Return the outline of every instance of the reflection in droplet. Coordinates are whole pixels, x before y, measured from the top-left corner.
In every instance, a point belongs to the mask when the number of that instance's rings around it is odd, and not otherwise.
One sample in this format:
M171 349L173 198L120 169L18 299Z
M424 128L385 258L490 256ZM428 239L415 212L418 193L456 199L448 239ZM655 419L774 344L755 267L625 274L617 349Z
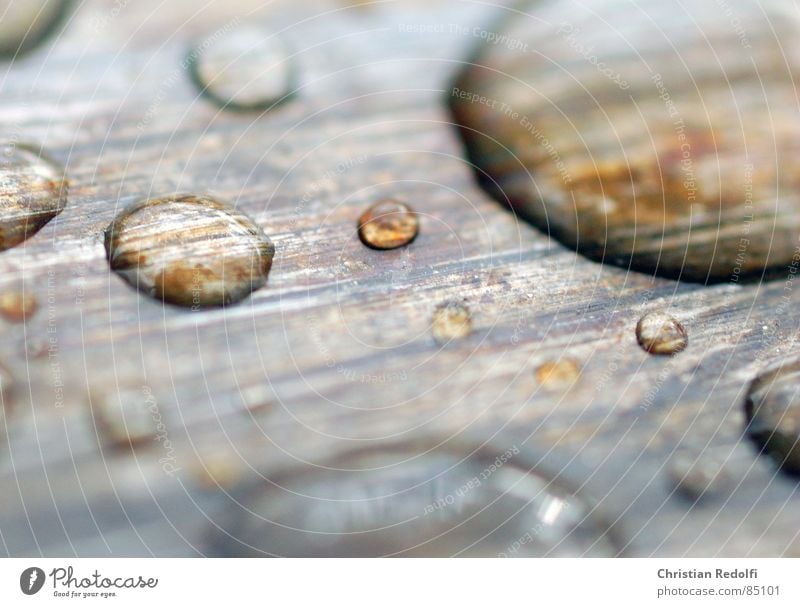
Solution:
M415 457L387 448L353 454L334 462L328 467L294 471L244 490L242 496L236 496L242 505L216 536L215 553L227 556L258 556L271 553L283 556L354 557L399 556L613 556L619 552L611 533L586 502L567 489L536 473L513 463L520 449L513 447L504 452L485 456L453 453L438 453Z
M438 343L443 344L455 339L464 338L470 334L472 325L471 315L468 309L462 304L455 302L448 302L437 307L434 313L432 321L432 334L434 338Z
M418 233L419 225L417 215L405 204L392 200L384 200L369 207L360 217L358 223L358 231L361 241L369 247L382 250L399 248L412 242Z
M798 389L800 385L800 363L795 362L768 372L760 376L751 384L746 401L746 409L749 434L764 452L770 455L785 471L800 475L800 393Z
M668 463L667 472L670 482L678 493L691 501L697 501L715 496L721 492L729 485L731 480L724 468L724 461L706 452L696 453L682 451L673 455Z
M207 196L178 195L143 201L123 211L106 230L105 244L110 267L132 285L159 300L195 309L238 302L265 284L274 253L274 247L262 230L248 217L226 204Z
M282 39L269 31L249 24L236 27L222 33L214 32L195 45L188 58L193 80L202 91L221 106L238 110L262 110L282 101L291 94L294 84L294 66Z
M157 433L165 431L166 427L157 401L148 389L122 389L116 391L93 394L91 401L92 411L105 443L110 446L119 447L142 445L153 440Z
M4 144L0 150L0 251L6 250L19 244L36 233L46 224L63 210L67 201L67 185L63 168L35 147L25 144Z
M33 315L38 309L38 301L32 293L19 290L0 293L0 315L8 321L17 323L22 322Z
M568 358L562 358L555 361L548 361L537 367L535 374L538 382L547 387L570 386L576 381L580 374L580 365L574 359Z
M58 24L65 15L71 0L2 0L0 4L0 57L14 57L38 45Z
M672 355L682 351L688 346L688 338L685 328L674 317L662 312L655 312L647 314L640 319L636 328L637 339L642 348L651 354L664 355Z

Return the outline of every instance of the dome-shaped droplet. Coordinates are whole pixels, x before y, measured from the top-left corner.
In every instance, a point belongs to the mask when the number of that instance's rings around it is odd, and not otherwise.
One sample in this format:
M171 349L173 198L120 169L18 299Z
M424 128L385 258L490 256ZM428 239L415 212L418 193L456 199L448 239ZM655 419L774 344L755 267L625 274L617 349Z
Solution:
M638 342L643 349L652 354L663 355L672 355L682 351L688 346L688 335L682 324L673 317L663 312L654 312L644 315L637 324L636 333Z
M108 259L112 269L133 286L158 299L178 305L197 308L238 302L265 284L274 253L274 248L267 236L250 218L228 205L208 196L178 195L143 201L123 211L107 229L105 242Z
M294 67L286 47L282 39L270 31L249 24L235 27L223 32L216 32L196 43L188 58L193 80L203 92L221 106L239 110L262 110L282 101L292 92L294 79Z
M67 201L67 185L63 168L35 147L25 144L4 144L0 150L0 251L16 246L37 232L64 209Z
M434 338L438 343L443 344L458 339L466 337L471 333L472 327L472 320L470 310L464 305L457 302L447 302L438 306L434 311L432 320L431 331Z
M748 433L765 453L770 455L784 470L800 475L800 363L795 362L765 373L757 378L751 385L746 400L746 410L748 421Z
M0 2L0 57L8 57L12 58L32 48L41 42L58 24L66 14L71 0L6 0Z
M455 116L484 185L495 197L561 241L595 259L645 271L699 281L732 279L791 264L800 232L800 189L798 183L800 124L797 84L800 73L800 13L782 2L697 0L608 0L601 2L561 0L546 2L524 1L491 32L448 94Z
M406 204L392 200L384 200L372 205L360 216L358 224L358 231L361 241L369 247L382 250L399 248L412 242L417 236L419 228L419 222L417 216Z
M528 466L514 465L521 449L515 446L490 454L440 453L418 456L383 448L346 456L325 467L291 471L256 485L249 479L235 497L242 506L231 510L231 519L222 523L223 531L215 531L214 554L229 556L336 556L340 557L427 556L517 557L530 556L612 556L620 553L611 531L587 502L570 490Z

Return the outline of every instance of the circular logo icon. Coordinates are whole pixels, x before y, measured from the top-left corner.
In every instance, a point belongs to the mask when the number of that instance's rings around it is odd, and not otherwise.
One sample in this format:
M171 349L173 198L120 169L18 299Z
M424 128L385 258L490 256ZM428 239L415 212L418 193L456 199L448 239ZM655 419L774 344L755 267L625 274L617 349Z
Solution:
M20 577L20 587L23 593L27 595L33 595L40 591L44 584L45 580L45 573L41 568L35 567L30 567L23 571Z

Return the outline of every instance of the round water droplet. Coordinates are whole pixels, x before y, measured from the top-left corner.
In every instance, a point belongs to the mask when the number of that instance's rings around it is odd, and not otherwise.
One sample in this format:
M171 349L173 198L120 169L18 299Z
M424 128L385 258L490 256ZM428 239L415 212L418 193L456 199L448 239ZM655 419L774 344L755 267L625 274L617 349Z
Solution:
M520 450L477 454L436 452L421 456L385 447L346 456L325 467L292 471L253 488L252 481L236 497L243 507L222 525L225 530L216 534L215 554L230 556L257 556L267 554L298 557L459 556L479 557L572 556L612 556L619 553L614 537L585 501L550 478L513 463Z
M419 226L417 215L405 204L392 200L384 200L369 207L359 218L358 227L359 237L364 244L372 248L382 250L399 248L412 242L418 234Z
M220 34L215 32L197 43L188 56L192 77L201 90L218 104L231 109L244 110L262 110L287 99L294 87L294 68L288 51L282 39L270 32L253 25L242 25Z
M785 471L800 475L800 387L800 363L795 362L761 375L751 384L746 401L746 410L749 434L764 452L770 455Z
M462 304L455 302L449 302L438 306L434 312L432 323L432 333L435 340L440 343L446 343L452 340L466 337L470 334L472 325L471 315L468 309Z
M106 230L105 244L110 267L132 285L159 300L195 309L238 302L265 284L272 262L274 247L262 230L248 217L226 204L207 196L177 195L142 201L123 211Z
M580 365L574 359L568 358L564 358L554 361L549 361L539 366L536 370L535 374L538 382L544 386L549 387L570 386L576 381L580 374Z
M38 309L38 301L32 293L20 291L12 291L4 293L0 293L0 315L10 322L22 322L33 315Z
M640 319L636 328L637 339L642 348L651 354L664 355L672 355L682 351L688 346L688 337L685 329L674 317L662 312L655 312L647 314Z
M724 468L724 461L717 458L705 452L700 453L678 452L668 461L667 474L670 482L674 487L676 491L691 501L697 501L716 496L730 485L731 480Z
M0 251L14 247L33 235L64 209L67 201L67 185L63 168L35 147L27 144L4 144L0 150Z
M14 57L32 48L38 44L55 29L67 12L69 0L27 0L23 2L11 0L0 2L0 56L9 57Z

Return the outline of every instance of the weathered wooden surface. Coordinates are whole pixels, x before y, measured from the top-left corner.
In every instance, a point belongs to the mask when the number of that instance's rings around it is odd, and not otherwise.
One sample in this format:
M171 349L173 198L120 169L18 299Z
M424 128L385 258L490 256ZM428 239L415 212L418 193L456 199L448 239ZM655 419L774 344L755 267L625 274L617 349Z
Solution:
M219 2L122 3L84 2L57 37L18 61L3 63L0 81L0 127L4 138L38 142L67 168L71 191L65 211L24 244L0 254L0 291L20 290L39 299L39 310L22 324L1 321L0 360L15 382L4 382L5 431L0 450L0 553L14 555L212 555L215 526L238 510L234 487L291 470L325 466L341 451L430 436L474 437L500 446L525 445L549 458L623 527L627 555L800 555L797 481L779 472L743 438L745 390L761 369L798 355L796 336L800 316L793 269L769 282L704 286L657 279L588 261L513 216L478 187L444 103L457 69L502 7L453 1L361 3L354 7L321 0L301 3ZM232 202L261 226L277 248L268 284L236 307L197 311L164 305L136 291L108 269L102 232L123 207L138 199L177 192L211 193ZM260 20L283 34L297 55L299 87L293 100L264 115L226 112L198 95L182 63L193 40L237 20ZM357 239L357 219L367 206L383 197L407 201L421 216L420 234L408 248L372 251ZM729 494L693 505L674 493L668 475L669 457L682 448L721 457L733 483ZM154 403L165 428L150 445L114 446L101 421L104 410L119 397ZM689 333L689 348L672 358L650 356L636 344L635 325L644 312L665 309L678 319ZM459 301L471 310L472 334L442 347L431 336L430 321L438 304ZM570 389L537 383L534 369L567 355L582 365L581 376Z

